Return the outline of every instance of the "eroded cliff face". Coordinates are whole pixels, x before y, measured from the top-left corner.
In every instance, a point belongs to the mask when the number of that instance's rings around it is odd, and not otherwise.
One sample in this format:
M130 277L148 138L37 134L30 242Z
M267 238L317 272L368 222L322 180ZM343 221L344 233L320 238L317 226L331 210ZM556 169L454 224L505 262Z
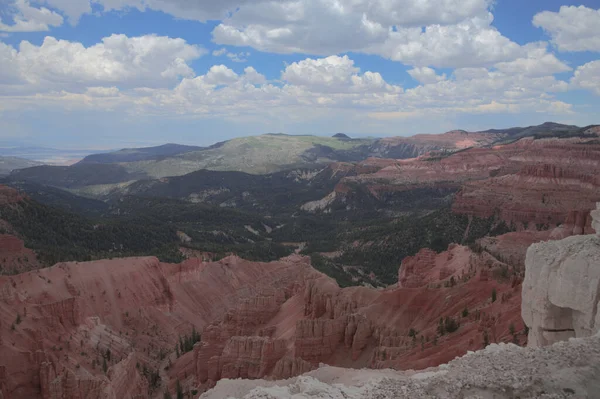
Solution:
M399 286L381 290L359 287L341 289L329 278L309 268L297 267L302 283L291 284L277 293L260 293L261 309L246 301L230 311L220 321L213 323L204 330L201 343L194 347L197 382L209 388L222 378L287 378L315 368L321 363L352 367L419 369L438 365L466 352L482 348L486 342L526 342L520 317L520 280L517 274L511 272L502 277L500 270L510 267L486 253L476 254L465 246L453 245L440 255L425 249L416 257L406 259L401 268ZM189 368L181 374L189 374L193 371ZM494 290L497 296L492 300Z
M422 264L422 258L408 259L401 280L413 283L383 290L361 287L340 289L335 281L311 268L308 258L296 255L271 263L248 262L232 256L215 263L192 259L180 264L163 264L154 258L133 258L81 263L65 263L46 269L0 278L0 391L6 398L117 398L160 397L166 388L173 392L176 380L187 390L209 388L222 378L286 378L312 370L322 362L348 367L397 368L423 368L439 364L484 344L484 334L489 342L510 341L525 343L519 316L519 279L498 276L496 270L504 265L487 253L475 254L465 247L452 245L447 252L431 256L433 263ZM190 352L177 357L174 349L180 336L190 334L193 328L202 333L202 339ZM446 324L442 335L438 334L440 317L445 324L447 318L456 323L456 332ZM496 301L492 302L491 296L494 289L498 292Z
M532 245L527 252L525 280L523 286L523 318L529 327L529 345L534 346L543 346L573 337L586 337L600 332L600 313L598 309L600 302L600 228L599 233L594 235L576 236L557 241L544 242ZM591 213L594 228L598 228L600 219L600 202L597 209Z
M162 389L170 383L164 367L176 362L174 347L180 336L189 335L193 328L201 332L213 321L227 316L229 309L239 309L230 336L254 334L252 327L263 322L279 310L275 304L284 301L286 286L291 290L302 281L301 268L317 274L301 257L294 257L277 262L265 263L247 262L235 257L229 257L217 262L207 263L195 258L180 264L162 264L155 258L132 258L80 263L62 263L51 268L0 278L0 390L5 398L143 398L155 395L162 397ZM275 360L264 362L269 370L281 357L276 346L267 342L261 347L260 337L245 343L238 340L223 346L223 352L228 359L242 359L260 354ZM148 388L154 372L163 380L161 386ZM261 294L268 291L272 292L274 303ZM195 381L195 365L192 374Z
M497 214L504 221L525 227L529 225L548 226L553 227L562 222L569 216L568 211L579 211L583 216L575 222L582 228L590 227L586 222L586 213L595 208L595 202L600 200L600 145L587 142L583 139L523 139L518 142L507 146L514 151L504 161L520 168L517 172L465 183L457 196L453 205L453 211L484 217L488 217Z
M487 218L494 215L520 229L553 228L569 217L568 212L580 212L583 218L576 221L580 227L589 229L585 216L600 199L600 145L593 138L539 139L525 138L514 143L486 148L471 148L448 155L443 153L432 152L413 159L392 159L373 161L379 168L343 178L333 193L319 201L308 203L303 209L310 212L327 211L342 204L350 209L363 203L373 206L391 206L401 204L409 191L428 189L431 195L445 196L457 193L451 206L454 212ZM359 164L370 164L368 159Z

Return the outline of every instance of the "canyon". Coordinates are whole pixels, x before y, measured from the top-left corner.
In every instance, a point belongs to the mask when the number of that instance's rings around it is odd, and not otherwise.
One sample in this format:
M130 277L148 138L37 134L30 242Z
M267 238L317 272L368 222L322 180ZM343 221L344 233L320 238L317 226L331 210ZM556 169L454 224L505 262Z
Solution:
M351 368L396 369L422 369L445 363L466 352L481 349L493 342L511 342L526 345L526 329L520 317L522 270L513 269L487 252L476 253L464 246L453 245L440 254L424 249L401 264L397 285L382 289L355 287L340 289L334 280L312 268L308 257L294 255L269 263L251 262L232 256L213 262L191 259L180 264L168 264L149 257L58 264L52 267L0 278L0 388L4 398L40 397L45 398L129 398L158 397L179 385L187 392L202 392L225 378L277 379L288 378L316 369L322 363ZM178 340L195 330L201 332L201 339L189 352L175 355ZM161 380L151 390L148 383L152 372Z

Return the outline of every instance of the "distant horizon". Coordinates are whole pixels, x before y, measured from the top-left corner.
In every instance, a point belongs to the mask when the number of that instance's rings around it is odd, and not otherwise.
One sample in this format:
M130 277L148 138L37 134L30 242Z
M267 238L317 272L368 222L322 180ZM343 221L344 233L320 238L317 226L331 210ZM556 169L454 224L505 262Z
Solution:
M68 153L78 154L82 155L79 158L75 157L72 159L82 159L88 155L114 152L129 149L133 149L157 147L170 144L203 147L208 147L217 143L234 139L239 138L267 135L310 136L327 137L332 137L336 134L342 133L353 139L377 139L389 137L409 137L428 134L434 135L443 134L451 131L462 130L473 133L490 130L498 130L514 128L521 128L542 125L548 123L552 123L568 125L573 125L569 123L563 123L552 121L546 121L541 123L532 125L492 127L484 128L480 130L469 130L461 128L454 128L440 132L417 133L405 135L364 135L340 131L331 134L305 133L269 132L256 134L240 135L227 139L214 141L209 143L191 142L159 141L141 141L120 147L116 144L102 148L92 146L88 147L63 147L57 146L51 147L47 146L35 145L25 142L20 143L15 142L11 145L0 142L0 156L9 157L16 157L44 162L43 157L31 157L33 151L47 151L55 153L66 153L58 157L67 159ZM575 126L582 127L595 124L593 123L585 125L574 125ZM33 150L30 152L22 152L25 150Z

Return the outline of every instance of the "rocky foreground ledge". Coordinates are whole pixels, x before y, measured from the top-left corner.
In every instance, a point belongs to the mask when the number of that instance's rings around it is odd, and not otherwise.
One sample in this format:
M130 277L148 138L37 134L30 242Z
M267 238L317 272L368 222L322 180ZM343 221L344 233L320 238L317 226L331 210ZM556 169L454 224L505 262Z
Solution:
M600 398L600 334L593 337L572 339L541 348L525 348L510 344L493 344L478 352L471 352L444 365L420 372L399 372L391 370L351 370L326 366L296 378L280 381L252 380L220 380L214 389L202 395L200 399L213 399L230 398L243 399L330 398L334 399L435 398L593 398Z

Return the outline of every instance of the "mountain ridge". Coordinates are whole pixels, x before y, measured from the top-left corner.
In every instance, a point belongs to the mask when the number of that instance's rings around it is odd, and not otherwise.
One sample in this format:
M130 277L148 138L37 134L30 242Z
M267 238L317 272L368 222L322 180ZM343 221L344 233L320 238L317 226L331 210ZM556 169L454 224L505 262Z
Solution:
M24 158L11 156L0 156L0 176L8 175L15 170L31 167L44 165L42 162L35 161Z
M155 159L182 154L188 152L197 151L205 148L204 147L184 145L173 143L169 143L158 146L135 148L126 148L113 152L94 154L89 155L82 159L78 164L97 164L116 163Z
M62 169L43 165L37 169L25 168L12 173L11 179L27 181L68 189L87 186L123 183L144 179L159 179L165 177L180 176L203 169L218 171L236 171L260 175L298 168L315 168L331 162L360 162L370 157L402 159L414 158L432 151L449 153L471 147L487 147L503 141L513 141L526 135L532 135L536 137L582 135L594 130L594 126L584 128L548 122L542 125L523 128L495 129L479 132L467 132L463 130L454 130L440 134L421 134L405 137L387 137L376 139L349 138L338 135L331 137L308 135L267 134L237 138L216 143L208 147L201 147L172 144L151 147L123 149L115 152L89 155L76 164ZM117 174L106 175L107 165L120 169Z

